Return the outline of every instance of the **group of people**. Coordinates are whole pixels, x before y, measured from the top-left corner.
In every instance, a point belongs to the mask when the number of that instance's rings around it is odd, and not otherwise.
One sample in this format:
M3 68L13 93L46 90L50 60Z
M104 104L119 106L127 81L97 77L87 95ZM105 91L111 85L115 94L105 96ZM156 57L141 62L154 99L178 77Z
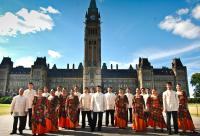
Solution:
M86 115L88 120L88 125L91 129L91 131L101 131L103 114L105 111L105 125L109 126L109 120L112 126L124 129L128 126L128 122L132 123L132 129L137 132L140 131L146 131L147 126L153 127L155 131L158 126L162 132L164 128L167 128L168 134L172 134L171 127L171 116L172 114L175 134L178 134L178 129L182 129L183 132L190 131L195 132L195 128L191 117L187 107L187 97L185 92L181 88L181 84L176 85L177 92L172 90L172 83L168 82L166 85L166 91L159 94L157 90L153 89L137 88L134 96L129 88L126 89L126 94L122 88L114 95L112 87L107 87L107 93L103 94L101 86L96 86L96 88L91 88L85 87L83 90L83 94L80 93L77 85L68 93L68 89L57 86L56 90L52 89L49 94L47 86L42 89L33 90L33 83L28 83L28 90L19 89L19 95L14 97L11 106L11 112L14 116L13 131L9 134L16 134L18 118L20 122L18 132L23 135L23 130L25 129L27 116L29 116L28 126L32 131L32 135L41 135L45 133L58 131L59 128L74 129L79 126L79 117L81 112L82 118L82 128L86 128ZM166 113L167 120L166 124L162 112Z

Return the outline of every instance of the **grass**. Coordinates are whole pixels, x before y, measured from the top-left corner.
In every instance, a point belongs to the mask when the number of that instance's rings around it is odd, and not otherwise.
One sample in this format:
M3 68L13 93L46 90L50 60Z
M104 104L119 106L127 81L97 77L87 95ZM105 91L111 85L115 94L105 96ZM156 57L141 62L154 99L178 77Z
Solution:
M10 104L0 104L0 115L2 115L9 114L10 110Z
M200 104L189 104L188 107L191 114L191 115L199 116L200 116ZM9 114L10 110L10 104L0 104L0 115L2 115ZM198 109L198 115L197 114L197 107Z
M189 104L188 107L191 115L200 116L200 104Z

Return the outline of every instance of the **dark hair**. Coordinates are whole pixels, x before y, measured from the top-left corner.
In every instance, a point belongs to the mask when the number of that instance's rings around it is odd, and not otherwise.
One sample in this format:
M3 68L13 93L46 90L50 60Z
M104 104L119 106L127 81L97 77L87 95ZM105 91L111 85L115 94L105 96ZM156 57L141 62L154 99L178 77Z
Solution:
M61 87L63 86L59 85L56 87L63 88Z
M179 84L178 82L177 85L181 86L180 82Z
M89 90L89 88L88 87L84 87L84 90Z
M33 83L31 82L27 83L33 85Z
M102 86L98 85L95 87L102 88L100 87Z
M113 89L112 86L110 86L107 88Z
M168 82L165 84L172 86L172 82Z

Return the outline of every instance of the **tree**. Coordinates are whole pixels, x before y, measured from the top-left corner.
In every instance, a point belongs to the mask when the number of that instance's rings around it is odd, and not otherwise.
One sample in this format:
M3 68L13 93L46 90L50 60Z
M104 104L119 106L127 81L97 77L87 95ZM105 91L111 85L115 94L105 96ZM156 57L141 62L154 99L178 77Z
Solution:
M194 73L191 78L191 82L189 83L193 84L191 85L195 87L194 92L194 97L200 97L200 73Z

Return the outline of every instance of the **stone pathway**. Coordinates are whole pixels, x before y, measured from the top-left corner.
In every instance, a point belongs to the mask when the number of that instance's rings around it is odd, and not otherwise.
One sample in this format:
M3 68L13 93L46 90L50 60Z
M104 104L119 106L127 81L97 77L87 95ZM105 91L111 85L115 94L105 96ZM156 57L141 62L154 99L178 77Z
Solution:
M112 127L105 127L104 125L101 132L90 132L90 130L89 128L85 128L84 130L79 127L75 130L71 130L61 129L59 132L55 133L49 133L45 135L50 136L61 136L65 135L72 136L119 136L123 135L130 136L134 135L139 136L147 135L151 136L155 135L162 136L167 135L166 130L162 134L158 129L156 133L155 133L152 128L147 128L147 131L142 133L134 132L133 131L131 128L131 124L128 124L129 127L125 129L120 129ZM0 116L0 136L8 136L12 129L12 125L13 117L10 115L2 115L4 116ZM196 128L199 133L197 134L188 133L184 135L199 136L200 136L200 117L194 117L194 116L192 117ZM30 136L32 135L30 130L24 130L24 135L26 136ZM17 135L12 135L15 136L19 136L19 134Z

